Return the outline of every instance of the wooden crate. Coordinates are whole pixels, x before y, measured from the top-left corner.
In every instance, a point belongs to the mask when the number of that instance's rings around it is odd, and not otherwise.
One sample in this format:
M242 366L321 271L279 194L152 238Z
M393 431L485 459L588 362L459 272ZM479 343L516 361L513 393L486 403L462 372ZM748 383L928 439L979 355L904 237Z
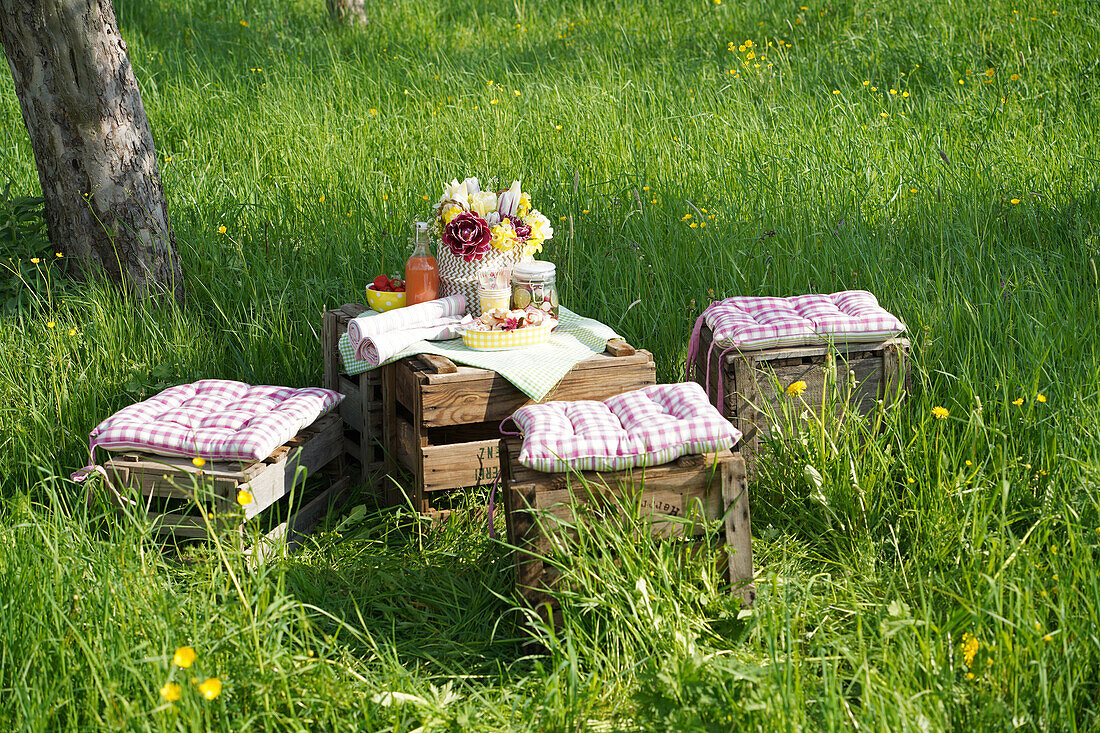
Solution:
M708 353L712 337L710 329L704 325L701 331L700 347L694 367L694 380L706 388L714 405L745 435L738 447L752 469L761 438L771 433L766 410L778 415L787 386L799 381L805 382L807 386L800 399L820 415L826 379L836 379L838 399L847 395L849 372L854 372L855 387L848 402L838 402L838 411L853 409L865 415L881 400L888 406L909 390L908 339L894 338L878 342L840 346L785 347L755 351L731 351L719 362L722 349L716 346L710 356L708 385ZM722 380L722 404L718 404L719 380Z
M109 484L119 505L141 513L152 522L154 532L171 534L177 537L207 537L207 525L199 511L200 505L215 516L211 524L220 530L234 528L242 532L246 522L282 502L289 505L292 492L298 500L294 514L281 513L287 518L267 535L268 540L305 531L333 505L343 499L349 482L337 472L334 480L330 475L342 460L343 444L342 420L337 415L327 415L305 428L263 460L251 462L229 461L208 461L199 469L190 458L161 456L135 452L115 454L104 464ZM307 480L321 477L327 472L321 488L306 496ZM237 503L237 493L242 490L250 491L254 501L242 508Z
M388 471L392 476L401 470L408 476L391 485L390 502L402 501L401 490L405 491L419 511L431 513L431 492L489 485L499 473L499 423L531 400L505 379L493 371L457 365L439 356L424 355L396 361L383 369L383 431L385 436ZM577 364L544 400L602 400L623 392L655 384L656 376L652 355L618 340L609 341L607 350Z
M322 343L324 362L323 386L346 395L338 410L344 422L344 448L346 453L358 463L360 481L365 484L380 477L384 464L382 445L382 414L381 371L376 369L351 376L344 372L338 346L340 337L346 333L348 321L366 311L369 307L356 303L350 303L324 313L322 327Z
M724 517L724 539L727 549L722 572L746 607L755 601L752 566L751 525L745 464L742 456L729 452L687 456L660 466L616 472L542 473L523 466L516 460L522 443L515 437L501 440L503 493L509 544L514 548L517 591L546 620L560 621L560 612L548 591L558 579L561 571L542 559L550 552L554 534L576 524L578 503L597 504L601 513L612 511L623 500L637 500L640 514L651 521L651 531L664 536L682 536L685 527L693 527L698 537L705 524L668 520L696 518L709 521Z

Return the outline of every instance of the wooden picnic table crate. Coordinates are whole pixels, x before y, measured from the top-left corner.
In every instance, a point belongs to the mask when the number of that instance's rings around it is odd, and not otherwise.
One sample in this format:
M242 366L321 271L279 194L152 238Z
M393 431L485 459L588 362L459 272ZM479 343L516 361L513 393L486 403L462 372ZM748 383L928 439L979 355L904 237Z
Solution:
M382 417L381 372L375 368L357 375L348 375L344 369L338 347L340 338L347 330L347 322L368 310L368 306L357 303L350 303L324 313L321 333L324 365L323 386L346 396L338 408L344 423L344 451L358 463L361 483L380 479L384 464L382 444Z
M866 415L881 400L888 406L909 391L909 341L901 337L869 343L791 347L729 352L719 361L723 349L715 347L709 357L709 384L708 379L708 354L712 340L711 330L703 324L699 349L694 366L694 380L704 387L715 405L744 435L738 447L752 470L762 437L771 435L767 411L778 414L787 386L800 381L807 383L800 399L817 414L822 414L825 381L832 378L837 386L838 411L853 410ZM850 372L854 373L855 388L847 400L849 376ZM721 382L722 404L717 403Z
M499 424L517 409L533 401L495 371L457 365L445 358L433 355L404 358L383 368L383 427L387 458L387 473L391 474L389 502L401 501L401 490L407 493L419 512L433 513L429 495L437 491L490 485L499 473ZM609 341L606 350L577 364L543 400L598 400L657 383L653 355L616 339ZM402 471L406 478L396 478Z
M182 537L204 537L208 535L207 523L200 512L204 510L213 515L210 525L218 530L233 529L243 532L248 521L269 510L276 511L283 521L267 534L268 541L286 535L305 534L333 506L344 498L349 483L339 470L343 448L342 421L337 415L325 415L260 461L208 461L201 467L194 465L191 458L163 456L137 452L115 453L103 465L116 502L151 519L153 532ZM237 503L238 493L246 489L252 496L252 502L242 507ZM293 494L295 506L289 506Z
M662 536L682 536L686 526L700 537L707 523L723 517L723 538L726 548L722 572L746 607L755 602L752 562L751 525L745 463L741 456L728 450L704 455L688 455L664 465L613 472L542 473L526 467L516 460L522 444L518 438L501 439L502 485L509 545L514 547L516 587L523 599L547 621L560 622L560 610L549 591L559 580L560 570L543 560L557 545L553 535L563 532L570 534L578 519L577 508L580 504L595 505L599 517L617 509L625 501L637 501L638 512L651 522L651 531ZM677 520L696 519L691 523Z

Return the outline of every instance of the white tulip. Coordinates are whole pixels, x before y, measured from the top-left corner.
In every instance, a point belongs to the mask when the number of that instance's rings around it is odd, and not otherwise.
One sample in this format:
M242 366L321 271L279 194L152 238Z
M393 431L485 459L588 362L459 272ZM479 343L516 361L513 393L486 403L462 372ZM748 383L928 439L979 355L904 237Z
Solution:
M520 182L514 179L509 189L500 195L498 205L498 210L501 216L514 217L518 209L520 198L522 194Z
M465 179L464 183L466 187L467 194L472 195L480 192L481 190L479 180L475 177L470 177Z

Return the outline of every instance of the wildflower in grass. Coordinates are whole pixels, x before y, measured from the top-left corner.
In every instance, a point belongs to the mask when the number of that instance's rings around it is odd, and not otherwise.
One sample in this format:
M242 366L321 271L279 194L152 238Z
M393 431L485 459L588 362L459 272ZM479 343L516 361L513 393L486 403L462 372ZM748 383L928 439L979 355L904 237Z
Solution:
M375 108L369 108L368 113L372 116L377 116L379 111Z
M935 406L932 410L932 414L935 418L940 420L945 419L950 415L949 410L941 406Z
M319 203L323 203L325 200L325 195L322 194L319 198Z
M242 27L248 28L249 27L249 23L245 20L240 20L239 23Z
M788 396L793 397L798 397L804 392L807 387L807 382L800 380L790 384L785 391Z
M692 218L692 214L690 213L686 213L681 219L681 221L686 221Z
M75 336L77 332L75 328L71 329L70 329L69 333L70 337L74 337Z
M159 691L161 695L167 702L174 702L180 699L182 692L182 688L178 683L166 682Z
M915 483L915 479L911 478L907 478L909 479L907 480L909 484L913 484Z
M971 680L975 679L975 674L972 672L967 672L965 676L967 680Z
M36 257L34 257L29 260L33 264L37 264L40 262L40 258Z
M869 86L870 84L869 80L866 80L862 82L863 87L864 86Z
M173 657L173 663L177 666L183 668L188 668L193 664L197 657L196 651L191 646L185 646L177 649Z
M1018 399L1012 401L1013 406L1020 406L1022 405L1024 401L1022 397L1020 398L1016 398Z
M833 90L832 94L834 95L838 95L840 94L840 90Z
M197 456L192 459L192 463L197 467L201 468L201 467L205 466L206 462L202 457Z
M1046 642L1051 642L1053 639L1053 635L1048 633L1043 636L1043 641Z
M738 48L736 42L732 41L731 40L728 44L728 50L732 52L733 51Z
M977 638L968 632L963 634L963 654L964 662L968 668L972 667L974 659L979 649L980 644Z
M755 52L751 51L749 51L746 55L746 59L751 60L756 58Z
M904 98L908 98L910 95L911 94L907 91L904 91L901 96Z
M388 200L388 194L383 194L382 196L382 200Z
M914 194L918 193L918 190L914 188L912 188L908 191L912 194Z
M242 489L238 493L236 498L239 505L246 506L254 502L254 498L251 492Z
M995 74L995 70L991 68L985 72L986 77L992 78Z
M889 115L889 113L885 112L881 112L880 115L883 118L887 118Z
M694 222L691 222L689 226L693 229L698 227L698 223Z
M590 210L588 209L583 209L581 213L584 214L590 213L589 212Z
M499 103L499 100L497 99L492 99L489 103L495 105Z
M658 200L655 198L654 198L650 200L652 204L656 204Z
M555 129L559 131L563 128L562 127L559 123L559 125L556 125Z
M896 89L892 88L890 89L889 90L889 94L893 95L897 95L898 93L898 91Z
M1044 403L1048 400L1047 399L1042 393L1038 393L1040 394L1037 394L1035 400L1040 403Z
M965 462L966 467L967 466L971 466L973 465L971 460L967 459Z
M227 232L226 226L222 225L218 227L217 231L219 234L223 234Z
M1015 81L1019 80L1020 78L1019 74L1013 74L1009 76L1010 80Z
M878 87L876 86L872 86L871 89L871 91L878 91Z
M62 252L55 252L55 257L60 259L61 258L65 257L64 256Z
M559 221L565 221L567 218L567 216L563 215L559 217Z
M642 189L644 191L649 191L651 187L647 186L643 186Z
M965 84L965 80L963 79L959 79L958 82L961 85Z
M1014 198L1010 200L1011 204L1015 205L1019 204L1021 200L1017 198Z
M222 690L222 683L217 677L207 679L198 685L198 689L206 700L212 700L218 697Z

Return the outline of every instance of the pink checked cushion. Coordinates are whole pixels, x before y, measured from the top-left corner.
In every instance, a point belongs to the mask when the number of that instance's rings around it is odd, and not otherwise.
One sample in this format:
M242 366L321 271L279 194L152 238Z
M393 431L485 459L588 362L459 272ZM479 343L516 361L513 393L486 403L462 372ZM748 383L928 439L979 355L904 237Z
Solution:
M905 324L880 306L871 292L856 290L830 294L804 295L787 298L765 297L733 297L711 304L702 315L713 334L713 343L723 348L762 349L784 346L856 343L877 341L896 336L905 331Z
M512 417L525 438L518 459L521 464L541 472L565 472L569 470L615 471L635 467L661 465L686 454L697 454L730 449L742 436L711 404L700 384L690 383L651 386L612 397L604 401L558 401L526 406L516 411Z
M235 381L209 379L169 388L151 398L124 408L99 424L90 434L90 445L112 451L132 450L172 456L194 456L212 460L258 460L268 457L276 447L284 443L340 402L344 396L330 390L315 388L295 388L276 386L253 386Z

